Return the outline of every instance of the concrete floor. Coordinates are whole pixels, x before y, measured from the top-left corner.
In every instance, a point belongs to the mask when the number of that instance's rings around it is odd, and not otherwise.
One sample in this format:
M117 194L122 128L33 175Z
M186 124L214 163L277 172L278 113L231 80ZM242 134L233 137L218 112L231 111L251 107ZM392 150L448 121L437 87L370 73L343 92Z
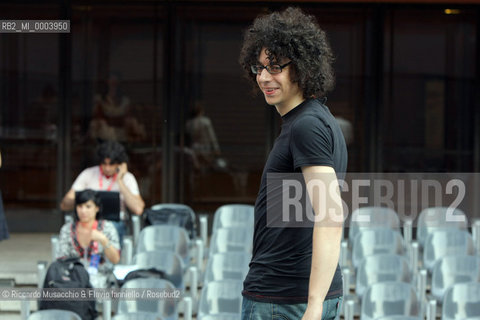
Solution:
M37 261L47 261L49 264L51 260L51 251L50 238L54 233L13 233L8 240L0 241L0 281L12 282L16 287L36 287L38 282L37 277ZM0 301L0 320L20 320L20 301ZM30 307L33 312L36 308L36 304L32 302Z
M0 241L0 279L14 279L17 285L29 285L37 283L37 261L51 261L51 250L50 239L53 233L15 233L10 235L10 239Z

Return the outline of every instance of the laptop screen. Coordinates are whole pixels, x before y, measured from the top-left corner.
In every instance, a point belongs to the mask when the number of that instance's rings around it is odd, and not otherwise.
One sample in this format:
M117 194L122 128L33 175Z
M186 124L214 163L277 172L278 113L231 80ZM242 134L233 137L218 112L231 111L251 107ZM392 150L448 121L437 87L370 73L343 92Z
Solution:
M116 221L120 221L120 196L119 192L115 191L96 191L100 199L102 205L102 209L100 214L98 218L107 220ZM78 191L75 193L77 198Z

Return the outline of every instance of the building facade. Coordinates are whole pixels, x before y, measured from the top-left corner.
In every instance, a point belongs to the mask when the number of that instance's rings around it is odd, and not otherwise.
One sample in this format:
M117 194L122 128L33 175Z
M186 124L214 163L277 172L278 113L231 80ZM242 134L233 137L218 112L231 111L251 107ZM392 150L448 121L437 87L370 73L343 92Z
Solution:
M255 1L72 1L3 1L0 5L1 19L22 20L70 20L71 33L0 33L0 148L4 162L0 172L0 185L7 217L13 230L38 230L38 226L23 223L26 216L45 221L42 229L55 231L61 223L59 202L80 171L94 163L93 153L98 140L113 138L127 146L130 159L129 168L136 175L147 206L162 202L179 202L189 204L198 212L211 212L224 203L254 203L264 162L281 125L275 109L267 105L244 77L237 61L244 31L257 15L294 5L317 17L320 24L326 31L336 56L336 88L328 97L327 104L344 128L348 140L349 172L480 172L480 104L479 87L480 1ZM200 109L214 131L218 148L208 146L213 152L204 159L195 148L190 125Z

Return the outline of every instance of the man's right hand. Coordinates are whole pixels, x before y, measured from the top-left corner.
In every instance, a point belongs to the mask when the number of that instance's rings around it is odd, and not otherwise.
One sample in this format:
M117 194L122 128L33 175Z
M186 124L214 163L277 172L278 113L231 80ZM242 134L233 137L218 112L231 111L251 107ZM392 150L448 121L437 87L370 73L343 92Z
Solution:
M124 175L128 172L128 167L126 162L121 163L118 167L118 178L121 179L122 179Z

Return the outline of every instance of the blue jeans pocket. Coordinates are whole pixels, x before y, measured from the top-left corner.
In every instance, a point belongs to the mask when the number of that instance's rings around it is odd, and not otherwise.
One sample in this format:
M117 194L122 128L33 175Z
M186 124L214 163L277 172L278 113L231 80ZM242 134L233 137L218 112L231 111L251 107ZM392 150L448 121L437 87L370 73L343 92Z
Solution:
M322 319L333 320L339 319L340 315L341 306L342 306L343 297L339 297L337 298L329 299L324 301L323 306Z

